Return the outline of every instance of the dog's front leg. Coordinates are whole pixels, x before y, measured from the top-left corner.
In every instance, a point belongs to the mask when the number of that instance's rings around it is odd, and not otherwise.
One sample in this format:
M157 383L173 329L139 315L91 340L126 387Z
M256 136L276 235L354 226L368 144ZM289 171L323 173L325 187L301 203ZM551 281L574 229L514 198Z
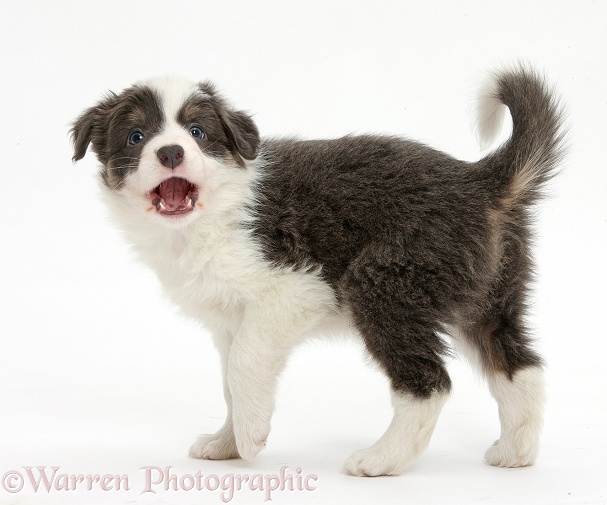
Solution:
M299 337L299 325L295 324L289 313L282 312L280 307L266 307L248 307L241 331L235 337L230 350L228 366L228 381L232 404L232 423L238 452L243 459L251 459L262 449L269 434L271 418L274 408L274 398L277 378L282 370L291 351Z
M223 383L223 389L227 412L225 423L215 434L209 434L201 435L190 448L189 455L194 458L201 459L221 460L239 458L233 430L232 413L232 400L227 378L228 372L228 363L230 350L233 340L230 334L226 332L219 332L214 334L214 341L221 358L221 363Z

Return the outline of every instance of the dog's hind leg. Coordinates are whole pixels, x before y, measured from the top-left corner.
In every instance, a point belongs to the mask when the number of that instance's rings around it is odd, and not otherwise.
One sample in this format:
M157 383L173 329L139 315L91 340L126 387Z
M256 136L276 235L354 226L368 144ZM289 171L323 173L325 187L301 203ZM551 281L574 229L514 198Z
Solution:
M346 473L356 476L367 476L398 475L404 471L416 457L422 453L428 445L442 407L447 397L447 393L434 392L427 398L422 398L410 393L392 389L392 402L394 410L394 415L392 421L384 435L371 447L357 451L348 458L345 464Z
M390 378L394 417L385 434L371 447L354 453L345 463L345 470L348 474L360 476L399 475L428 445L442 407L450 390L450 380L443 364L444 345L436 331L431 300L426 289L427 271L412 263L399 247L374 249L362 255L350 267L342 282L341 295L351 311L354 323L361 334L369 353Z
M501 432L500 438L486 451L485 461L493 466L510 467L519 467L533 464L538 454L540 433L542 425L544 398L542 360L532 347L532 342L524 321L526 288L530 275L530 262L522 240L506 236L501 270L487 300L490 309L472 321L464 321L460 326L461 335L455 335L457 346L469 360L472 365L476 365L487 379L491 393L498 403Z
M542 424L544 397L543 373L540 357L529 347L519 316L509 310L485 322L478 324L466 324L462 330L463 335L458 338L458 349L464 353L472 364L476 364L488 381L489 388L498 405L501 430L500 438L486 451L485 460L489 465L505 467L519 467L533 464L539 451L539 438Z
M511 377L502 373L493 374L489 378L489 385L491 392L498 403L501 432L500 438L486 451L485 458L487 463L494 466L509 467L516 467L529 466L535 462L539 449L539 438L542 425L542 416L544 397L544 388L542 376L542 369L538 367L529 367L518 371Z

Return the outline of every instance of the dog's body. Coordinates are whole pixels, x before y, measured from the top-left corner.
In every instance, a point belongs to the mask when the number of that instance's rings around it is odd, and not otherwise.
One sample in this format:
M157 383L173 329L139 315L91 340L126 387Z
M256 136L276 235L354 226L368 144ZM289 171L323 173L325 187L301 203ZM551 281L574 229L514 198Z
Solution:
M460 348L482 370L499 405L502 435L485 456L490 465L521 466L532 464L537 454L543 396L540 357L532 350L523 319L527 286L531 273L528 211L558 160L562 136L559 110L542 81L532 72L521 68L496 75L481 104L480 131L488 140L497 131L506 104L511 110L514 127L509 142L477 163L462 162L420 144L392 137L354 136L322 141L261 140L251 117L230 107L210 85L167 79L146 82L109 97L85 112L74 124L75 160L83 157L90 142L102 165L101 175L107 203L143 261L155 270L171 299L189 315L203 322L212 332L221 355L228 415L225 424L215 435L202 437L190 448L192 457L214 459L251 458L262 448L269 433L276 379L294 346L307 336L337 325L355 331L390 379L395 416L385 435L371 448L353 454L346 463L346 472L355 475L399 474L427 445L451 383L442 361L447 349L439 333L450 333Z

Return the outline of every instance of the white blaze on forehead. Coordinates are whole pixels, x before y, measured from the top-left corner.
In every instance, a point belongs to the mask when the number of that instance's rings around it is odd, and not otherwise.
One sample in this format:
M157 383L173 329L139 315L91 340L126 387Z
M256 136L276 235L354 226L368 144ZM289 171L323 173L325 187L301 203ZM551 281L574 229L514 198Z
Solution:
M180 77L166 76L139 82L138 85L146 87L156 94L159 107L163 116L163 123L159 131L143 132L147 137L140 154L138 169L133 172L130 178L131 189L137 195L151 195L150 191L159 186L167 177L169 173L159 160L158 151L162 148L168 146L180 146L183 150L183 160L172 173L175 177L179 177L198 187L203 184L205 175L202 151L194 138L189 132L189 126L178 123L178 116L185 103L193 97L204 97L208 95L199 89L198 84Z
M167 124L175 121L179 112L186 101L194 95L201 96L205 96L205 93L199 88L197 84L184 78L175 76L165 76L151 79L144 83L158 94Z

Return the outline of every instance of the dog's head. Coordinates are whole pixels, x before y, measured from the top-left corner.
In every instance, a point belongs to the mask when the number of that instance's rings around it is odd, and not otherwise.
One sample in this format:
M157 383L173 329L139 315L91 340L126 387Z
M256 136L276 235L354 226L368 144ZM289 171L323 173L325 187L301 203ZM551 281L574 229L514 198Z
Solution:
M117 198L132 211L142 213L171 226L179 226L189 222L205 210L205 198L212 198L213 191L232 175L238 179L238 173L247 170L246 160L256 159L260 142L258 130L250 116L231 107L208 82L196 84L175 78L161 78L134 85L119 94L111 93L99 103L85 111L75 122L71 131L74 148L74 162L83 158L90 143L102 165L101 178L113 198Z

